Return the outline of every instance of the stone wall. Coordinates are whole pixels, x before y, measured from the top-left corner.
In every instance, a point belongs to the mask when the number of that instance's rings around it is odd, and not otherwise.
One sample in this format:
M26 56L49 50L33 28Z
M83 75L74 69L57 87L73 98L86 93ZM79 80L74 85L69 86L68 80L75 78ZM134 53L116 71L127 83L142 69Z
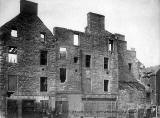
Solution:
M60 47L65 47L67 50L67 58L64 60L58 60L58 63L59 67L63 67L62 66L67 68L67 81L64 83L59 83L59 85L63 85L66 91L67 90L83 90L81 91L85 93L86 91L85 87L88 85L82 85L87 83L87 78L91 78L91 89L90 93L97 93L95 94L101 93L99 94L104 93L103 82L105 79L109 80L109 92L114 93L116 93L118 88L117 83L118 75L118 71L116 47L116 41L115 44L115 51L112 53L108 51L108 39L104 36L92 35L74 31L62 28L55 28L54 33L55 31L55 37L57 41L57 49L58 51ZM85 67L85 55L91 55L91 65L89 68ZM79 37L79 46L74 46L73 43L73 35L78 33ZM110 58L109 59L109 68L105 70L104 67L104 57ZM75 81L80 84L79 88L75 89L70 87L73 87L75 83L76 84ZM73 59L77 55L79 60L77 64L74 64ZM77 72L74 71L77 69ZM75 85L75 87L77 86L78 87L79 86Z
M40 95L44 96L48 95L49 91L54 90L55 90L55 69L56 71L55 64L56 56L54 43L54 39L52 34L43 23L36 15L30 15L21 13L13 19L7 23L2 27L1 28L5 34L2 40L5 42L4 47L4 51L3 55L5 61L4 62L5 72L4 79L8 81L8 77L9 75L13 75L17 76L17 91L13 94L20 96L20 95L25 96L35 96ZM8 60L8 52L9 46L13 46L17 47L17 63L9 63ZM48 87L47 92L40 92L40 77L47 77L47 79ZM40 51L42 50L47 51L47 65L40 65ZM11 30L13 30L14 29L18 30L17 31L17 35L19 36L15 37L11 36ZM40 36L41 33L45 34L45 42ZM6 84L8 83L7 81Z

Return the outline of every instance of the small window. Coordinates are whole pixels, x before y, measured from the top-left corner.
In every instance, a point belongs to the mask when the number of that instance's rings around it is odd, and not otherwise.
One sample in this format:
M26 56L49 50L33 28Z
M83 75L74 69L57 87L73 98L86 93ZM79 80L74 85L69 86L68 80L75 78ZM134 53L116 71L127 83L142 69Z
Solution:
M17 87L17 76L15 75L8 75L8 91L16 91Z
M78 61L78 57L74 57L74 63L77 63Z
M108 86L109 80L104 80L104 91L107 92L108 90Z
M61 83L64 83L66 80L66 68L60 68L60 77Z
M40 54L40 65L47 65L47 51L41 51Z
M86 55L86 64L85 62L86 67L90 67L90 65L91 55Z
M147 92L146 94L146 98L149 99L150 99L150 95L151 96L150 92Z
M113 51L113 40L109 40L109 51Z
M17 37L17 30L11 30L11 36L13 37Z
M62 59L66 59L66 52L67 54L66 48L64 48L60 47L60 58Z
M8 62L11 63L17 63L17 47L9 46L8 53Z
M74 41L73 42L76 47L77 45L78 47L79 43L78 35L74 34Z
M108 58L104 57L104 69L108 69Z
M40 91L42 92L46 92L47 90L47 77L40 77Z
M128 63L129 72L130 71L132 70L132 63Z
M45 33L40 33L40 36L43 42L45 42Z

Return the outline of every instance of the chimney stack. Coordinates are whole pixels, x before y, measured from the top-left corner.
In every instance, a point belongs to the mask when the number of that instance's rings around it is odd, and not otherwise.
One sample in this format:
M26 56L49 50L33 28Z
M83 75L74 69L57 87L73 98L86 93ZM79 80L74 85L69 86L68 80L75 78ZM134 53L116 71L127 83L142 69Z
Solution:
M33 15L37 15L38 8L38 4L30 1L24 0L20 0L20 13L25 14Z
M87 23L86 32L92 33L105 31L105 16L98 14L90 12L87 14Z

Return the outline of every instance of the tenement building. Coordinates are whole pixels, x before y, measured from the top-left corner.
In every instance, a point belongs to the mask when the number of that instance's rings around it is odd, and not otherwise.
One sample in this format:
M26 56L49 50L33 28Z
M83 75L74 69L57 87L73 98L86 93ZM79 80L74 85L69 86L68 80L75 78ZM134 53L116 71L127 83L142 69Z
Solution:
M53 29L53 33L47 28L37 15L37 4L26 0L20 0L20 14L5 24L0 29L0 91L0 117L3 118L77 118L143 118L145 109L145 87L140 82L139 69L140 67L139 62L136 57L136 53L135 49L127 50L127 43L125 40L125 36L120 34L113 34L105 29L105 16L91 12L87 14L87 27L85 28L85 32L76 31L60 27L56 27Z

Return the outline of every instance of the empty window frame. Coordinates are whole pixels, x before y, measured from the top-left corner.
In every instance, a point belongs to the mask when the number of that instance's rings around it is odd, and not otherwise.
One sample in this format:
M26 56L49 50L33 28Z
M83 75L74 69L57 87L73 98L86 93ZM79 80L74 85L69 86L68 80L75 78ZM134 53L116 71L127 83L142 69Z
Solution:
M60 68L60 79L61 83L64 83L66 80L66 68Z
M47 65L47 51L41 51L40 54L40 65Z
M146 99L149 100L150 100L151 94L150 92L146 92Z
M132 69L132 63L128 63L128 68L130 72Z
M113 51L113 40L109 40L109 51Z
M108 90L108 88L109 80L104 80L104 91L107 92Z
M62 59L66 59L66 56L67 52L66 48L60 47L60 58Z
M45 42L46 38L45 40L46 36L44 32L43 34L41 31L40 36L42 40L42 42Z
M86 58L85 62L85 66L87 67L90 67L91 55L86 55L85 58L86 56L85 60Z
M106 57L104 57L104 69L108 69L108 60L110 60Z
M78 57L74 57L74 63L78 63Z
M15 75L8 75L8 91L13 91L11 92L16 91L17 87L17 76Z
M17 47L11 46L9 46L8 49L8 62L11 63L17 63Z
M74 34L73 44L76 46L80 45L79 44L79 39L77 34Z
M13 37L17 37L17 30L13 29L11 31L11 36Z
M40 77L40 91L43 92L47 92L47 77Z

